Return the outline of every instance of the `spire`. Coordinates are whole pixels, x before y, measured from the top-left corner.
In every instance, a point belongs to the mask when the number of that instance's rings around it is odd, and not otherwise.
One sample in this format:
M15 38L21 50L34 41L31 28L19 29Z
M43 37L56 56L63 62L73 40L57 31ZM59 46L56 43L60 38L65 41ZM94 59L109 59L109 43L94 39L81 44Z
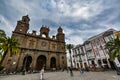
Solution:
M58 29L58 33L62 33L63 32L63 28L62 30L61 25Z
M29 23L30 19L28 15L22 17L22 21L26 23Z

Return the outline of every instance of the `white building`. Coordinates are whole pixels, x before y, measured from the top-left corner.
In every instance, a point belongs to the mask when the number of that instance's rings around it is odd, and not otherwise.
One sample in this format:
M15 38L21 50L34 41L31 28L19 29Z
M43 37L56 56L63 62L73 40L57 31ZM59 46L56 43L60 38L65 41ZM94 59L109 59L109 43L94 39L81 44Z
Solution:
M117 66L120 66L120 62L118 58L117 60L117 57L114 62L113 61L110 61L108 53L108 49L104 47L106 46L105 45L107 42L112 40L115 39L115 35L113 34L117 31L113 29L110 29L102 33L92 37L85 41L82 45L78 45L74 48L72 49L73 51L74 56L73 57L73 62L76 63L75 67L78 68L82 68L82 67L86 68L87 67L92 67L90 68L94 67L99 68L103 66L106 66L104 67L115 69L115 67L114 63L115 62Z

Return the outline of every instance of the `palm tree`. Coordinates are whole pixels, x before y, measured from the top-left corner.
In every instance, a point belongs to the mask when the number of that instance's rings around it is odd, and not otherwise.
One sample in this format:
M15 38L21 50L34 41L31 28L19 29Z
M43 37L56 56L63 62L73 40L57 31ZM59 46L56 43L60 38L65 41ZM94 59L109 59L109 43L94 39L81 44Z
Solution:
M2 58L2 52L0 50L0 62Z
M108 55L109 54L111 60L114 60L116 58L114 57L120 56L120 39L117 35L117 38L116 38L112 41L107 42L105 46L106 46L106 49L107 47L109 51Z
M4 31L0 29L0 38L5 38L6 36L5 32Z
M66 48L69 52L70 56L71 67L73 67L72 63L72 59L71 50L73 47L73 45L72 44L68 44L67 43Z
M0 29L0 44L4 43L5 39L6 39L6 35L4 31Z
M1 66L7 54L9 53L10 55L11 56L15 54L19 53L19 51L20 51L18 47L19 45L18 41L17 40L13 38L7 37L4 38L0 37L0 49L3 53L3 54L2 58L0 62L0 66Z
M0 44L2 44L6 38L6 35L4 31L0 29ZM0 47L0 62L2 58L2 54L3 52Z

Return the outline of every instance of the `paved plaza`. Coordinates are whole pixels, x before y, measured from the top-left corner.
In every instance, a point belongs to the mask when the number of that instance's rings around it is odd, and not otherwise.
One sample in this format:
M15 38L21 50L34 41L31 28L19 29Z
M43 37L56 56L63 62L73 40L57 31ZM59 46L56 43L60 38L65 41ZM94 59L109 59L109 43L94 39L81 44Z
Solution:
M60 71L56 72L45 72L44 76L44 80L120 80L120 76L115 73L117 72L113 71L99 72L86 72L83 74L82 74L78 71L73 71L74 75L72 78L70 75L70 73L68 73L65 71L63 72ZM39 73L33 73L35 74L31 74L21 75L22 74L12 75L0 76L0 80L40 80L39 77Z

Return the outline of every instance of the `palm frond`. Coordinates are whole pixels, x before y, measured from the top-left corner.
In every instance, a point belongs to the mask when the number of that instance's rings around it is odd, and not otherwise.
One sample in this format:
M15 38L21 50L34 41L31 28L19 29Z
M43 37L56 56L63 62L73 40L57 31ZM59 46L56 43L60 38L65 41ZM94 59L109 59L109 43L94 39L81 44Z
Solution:
M114 58L120 55L120 40L118 36L116 37L118 38L116 38L112 41L107 42L105 46L109 51L109 53L108 53L110 57L111 61L112 60L116 59Z

